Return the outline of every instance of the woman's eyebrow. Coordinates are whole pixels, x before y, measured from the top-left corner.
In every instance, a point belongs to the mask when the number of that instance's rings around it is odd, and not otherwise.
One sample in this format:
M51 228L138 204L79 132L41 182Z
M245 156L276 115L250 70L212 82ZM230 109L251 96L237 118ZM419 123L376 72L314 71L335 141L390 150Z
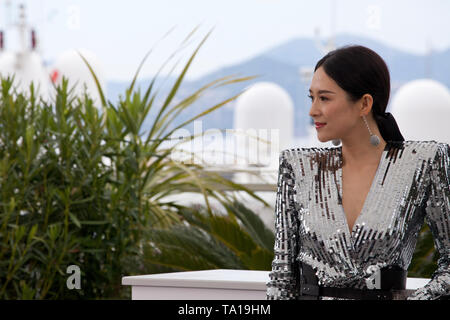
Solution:
M319 94L324 93L329 93L334 94L336 93L328 90L319 90L318 92ZM311 88L310 90L309 88L309 92L312 92Z

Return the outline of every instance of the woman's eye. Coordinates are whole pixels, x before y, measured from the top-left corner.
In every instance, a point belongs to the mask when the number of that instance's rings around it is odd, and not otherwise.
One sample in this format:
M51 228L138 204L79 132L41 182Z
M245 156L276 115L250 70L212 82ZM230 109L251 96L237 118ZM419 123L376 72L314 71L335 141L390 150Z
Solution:
M328 100L328 98L326 97L321 96L323 97L318 97L323 101ZM312 100L313 100L313 97L310 95L307 96Z

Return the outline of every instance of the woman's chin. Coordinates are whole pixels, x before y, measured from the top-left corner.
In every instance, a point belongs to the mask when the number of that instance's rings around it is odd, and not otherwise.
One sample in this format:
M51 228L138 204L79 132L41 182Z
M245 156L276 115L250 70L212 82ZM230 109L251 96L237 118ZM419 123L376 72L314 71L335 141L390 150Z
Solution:
M320 142L323 143L330 141L332 140L330 139L325 137L321 137L319 134L317 137Z

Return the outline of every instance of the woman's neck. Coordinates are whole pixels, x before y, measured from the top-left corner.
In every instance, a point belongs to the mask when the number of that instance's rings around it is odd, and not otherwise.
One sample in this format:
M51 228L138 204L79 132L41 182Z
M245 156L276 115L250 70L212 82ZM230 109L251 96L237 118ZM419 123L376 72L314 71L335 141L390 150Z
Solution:
M380 138L380 142L377 146L373 146L370 142L370 137L365 138L361 138L361 136L355 136L342 140L342 149L343 165L378 165L379 160L384 149L386 145L386 141L382 138L380 132L373 132Z

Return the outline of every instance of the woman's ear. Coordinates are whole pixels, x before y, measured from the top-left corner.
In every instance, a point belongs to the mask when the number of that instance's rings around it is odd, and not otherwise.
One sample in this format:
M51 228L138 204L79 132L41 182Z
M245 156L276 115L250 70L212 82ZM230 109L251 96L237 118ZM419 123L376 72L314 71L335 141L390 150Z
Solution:
M365 94L361 97L360 101L361 101L359 105L360 107L360 116L367 116L371 111L373 104L373 99L371 95L369 94Z

